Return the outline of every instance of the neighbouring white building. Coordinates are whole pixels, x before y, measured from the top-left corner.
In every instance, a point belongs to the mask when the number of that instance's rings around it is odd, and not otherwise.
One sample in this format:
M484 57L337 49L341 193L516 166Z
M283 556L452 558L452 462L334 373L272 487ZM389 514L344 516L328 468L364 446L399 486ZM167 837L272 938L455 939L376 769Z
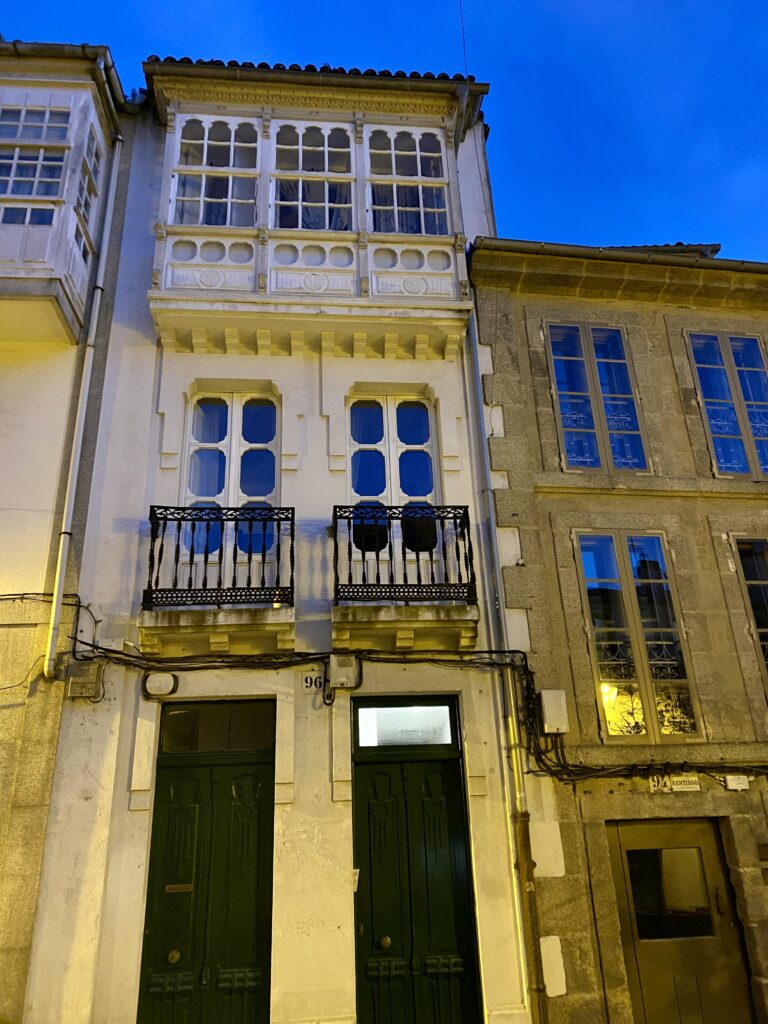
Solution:
M24 820L36 822L38 853L18 943L0 951L16 974L0 1018L37 1024L248 1021L403 1024L511 1024L536 1019L541 964L530 910L525 802L516 743L508 652L528 647L524 611L498 611L480 377L465 256L467 239L494 234L481 105L487 87L468 77L149 58L144 101L125 104L107 50L0 44L0 285L11 334L3 338L10 406L2 412L13 475L4 510L16 616L30 615L22 591L53 595L35 607L35 629L10 672L40 656L45 672L18 711L8 690L3 752L16 797L1 796L9 865L22 859ZM24 799L22 751L33 742L36 715L47 722L36 805ZM50 191L18 191L32 167ZM514 557L517 530L499 531L506 561ZM557 980L559 945L549 942L544 966Z

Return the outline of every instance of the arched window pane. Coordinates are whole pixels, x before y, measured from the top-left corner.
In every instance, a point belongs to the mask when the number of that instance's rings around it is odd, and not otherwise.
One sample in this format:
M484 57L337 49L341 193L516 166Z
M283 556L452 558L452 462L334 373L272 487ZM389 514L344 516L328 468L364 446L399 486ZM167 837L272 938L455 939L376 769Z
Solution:
M299 142L298 132L295 127L288 125L284 125L279 128L277 135L277 145L282 146L297 147Z
M231 133L229 125L223 121L217 121L212 123L209 129L208 136L209 143L229 143L231 138Z
M274 403L267 399L251 399L246 402L243 409L242 435L244 440L250 443L268 443L274 439L276 431L276 409Z
M370 450L359 450L354 453L351 462L353 491L362 496L376 496L382 494L386 485L385 462L384 457L381 452Z
M348 133L344 130L339 128L335 128L330 131L328 143L330 148L339 149L350 149L350 141Z
M430 456L427 452L419 451L407 451L402 453L399 458L400 487L403 492L410 496L424 497L429 495L433 490L433 482L432 461Z
M325 140L322 130L317 127L309 127L304 130L302 138L302 169L306 171L314 171L321 172L325 171Z
M432 133L426 133L421 136L420 143L420 149L422 153L439 154L441 153L441 147L438 138Z
M192 435L195 440L202 443L217 443L225 439L228 429L228 407L226 401L221 398L201 398L195 404L193 414Z
M238 125L235 132L235 139L236 143L251 144L255 145L257 142L257 133L254 125L249 122L245 122Z
M371 169L371 173L376 174L384 174L388 175L392 173L391 140L387 133L380 131L375 131L371 134L369 145Z
M241 455L240 488L243 493L250 496L258 496L271 494L275 486L275 457L273 452L265 450L248 450Z
M203 151L204 129L202 123L196 120L191 120L186 122L182 129L180 152L180 161L181 165L199 166L203 165Z
M416 153L416 142L413 136L407 132L398 132L395 138L395 173L399 175L414 176L418 174L417 158Z
M192 494L202 496L212 496L220 494L224 487L226 459L223 452L216 449L198 449L190 456L189 489Z
M430 434L428 410L424 404L419 402L402 402L397 407L397 424L398 438L403 444L412 445L424 444L428 442Z
M380 403L372 400L355 401L351 407L351 432L353 440L360 444L377 444L382 440L384 431L383 420L383 410Z
M183 140L204 140L204 129L202 123L196 119L190 119L183 125L181 136Z
M246 553L250 550L252 554L260 556L272 548L275 538L275 522L264 520L243 520L238 523L237 534L237 545L239 550ZM259 508L269 508L273 507L267 502L248 502L243 507L244 509Z

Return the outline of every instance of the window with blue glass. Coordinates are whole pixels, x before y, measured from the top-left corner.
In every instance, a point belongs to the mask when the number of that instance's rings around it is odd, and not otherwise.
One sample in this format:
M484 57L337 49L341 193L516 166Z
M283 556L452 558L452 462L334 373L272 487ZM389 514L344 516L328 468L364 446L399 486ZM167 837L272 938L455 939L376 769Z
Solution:
M433 434L430 405L422 399L386 397L356 397L350 402L351 484L352 499L385 505L404 505L413 502L434 502L436 498Z
M676 605L662 537L621 531L614 533L577 534L578 557L600 712L607 736L659 740L699 733Z
M578 325L550 324L548 328L550 357L556 392L556 402L562 442L564 467L571 469L606 469L626 471L646 471L648 467L640 420L634 393L632 375L624 338L620 328Z
M722 475L768 476L768 379L763 348L758 337L697 333L690 333L688 337L695 375L716 471Z
M187 444L185 496L187 505L214 508L260 508L279 504L278 454L279 450L277 407L274 398L239 394L200 395L191 403ZM235 525L226 524L225 529L236 529L238 550L258 553L273 546L274 528L272 523L245 520ZM222 525L210 526L207 546L210 553L216 553L222 542ZM190 547L190 531L187 526L184 536L185 546Z

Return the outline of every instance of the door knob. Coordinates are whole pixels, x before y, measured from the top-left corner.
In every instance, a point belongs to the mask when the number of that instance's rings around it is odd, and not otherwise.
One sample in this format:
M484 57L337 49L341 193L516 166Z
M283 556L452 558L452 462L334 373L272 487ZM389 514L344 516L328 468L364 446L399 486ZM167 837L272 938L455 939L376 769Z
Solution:
M379 943L382 949L389 949L393 943L389 935L385 935L380 938Z
M181 955L179 951L173 948L168 954L167 959L170 964L176 964L180 959Z

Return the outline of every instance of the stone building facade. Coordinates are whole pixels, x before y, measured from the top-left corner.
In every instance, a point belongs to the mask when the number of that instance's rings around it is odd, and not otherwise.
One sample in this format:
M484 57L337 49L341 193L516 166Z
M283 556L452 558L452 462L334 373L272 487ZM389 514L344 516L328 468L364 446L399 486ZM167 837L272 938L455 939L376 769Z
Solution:
M768 1019L766 764L766 551L768 490L766 336L767 265L717 259L717 247L675 245L624 250L480 239L471 254L471 277L476 293L497 522L512 538L502 553L504 594L508 606L526 609L530 633L529 675L520 674L518 695L530 759L529 789L537 899L544 949L553 944L563 950L564 976L547 978L550 1021L747 1021Z

